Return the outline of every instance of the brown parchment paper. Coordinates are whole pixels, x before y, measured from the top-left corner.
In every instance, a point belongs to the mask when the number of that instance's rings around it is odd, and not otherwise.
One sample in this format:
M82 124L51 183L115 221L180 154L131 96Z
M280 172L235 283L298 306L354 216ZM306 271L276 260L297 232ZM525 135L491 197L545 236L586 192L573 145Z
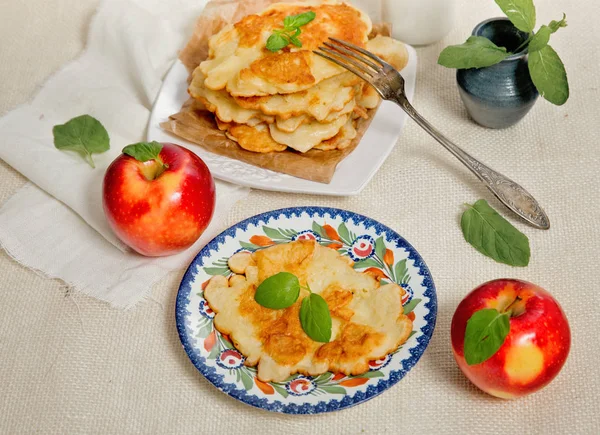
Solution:
M168 120L160 124L162 128L186 140L199 145L211 152L263 168L322 183L330 182L339 163L356 148L369 125L377 109L368 110L368 119L358 118L357 136L346 149L325 151L313 150L303 153L291 150L261 154L242 149L237 143L227 138L224 133L217 128L213 113L209 112L198 102L190 98L178 113L171 115ZM193 35L178 57L191 73L204 60L208 57L208 39L228 24L236 22L247 15L260 12L271 4L281 2L281 0L212 0L207 5L196 23ZM372 38L379 33L388 37L391 33L391 26L385 23L373 26Z

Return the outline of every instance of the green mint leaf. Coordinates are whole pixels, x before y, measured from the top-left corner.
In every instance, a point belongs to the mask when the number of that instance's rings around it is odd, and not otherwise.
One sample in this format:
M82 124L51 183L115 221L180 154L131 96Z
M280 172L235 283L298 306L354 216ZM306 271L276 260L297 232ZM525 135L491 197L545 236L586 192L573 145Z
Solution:
M272 52L276 52L284 48L291 43L300 48L302 44L298 37L301 32L300 27L305 25L315 19L316 15L312 10L301 14L289 16L284 19L284 29L280 30L277 29L273 30L273 34L269 36L266 45L267 49ZM291 32L295 32L292 35Z
M464 353L465 359L468 365L473 365L481 363L492 357L503 344L510 330L510 315L507 313L501 313L495 309L483 309L474 313L468 321L466 327L464 345Z
M465 43L447 47L441 52L438 60L438 64L450 68L464 69L471 68L479 68L491 66L500 62L504 59L509 56L505 48L497 46L487 38L478 36L471 36Z
M562 105L569 99L569 88L566 71L564 65L556 52L550 45L547 45L539 50L529 54L528 66L530 75L533 82L541 96L550 102L556 105Z
M54 144L57 149L62 150L70 150L75 151L82 155L91 166L95 169L95 165L92 158L92 153L102 153L106 151L110 148L110 141L108 133L102 124L96 119L89 115L84 115L76 117L61 125L57 125L53 127Z
M480 199L462 214L461 227L465 240L481 253L499 262L514 266L527 266L530 258L530 248L528 238L494 210L485 200Z
M538 51L545 47L548 43L550 38L551 32L552 34L551 30L547 25L542 25L532 38L528 46L528 50L530 54L533 52Z
M291 15L284 18L284 22L283 22L285 30L292 30L297 27L294 22L296 15Z
M314 20L316 16L316 13L312 11L307 12L296 15L289 16L284 19L284 27L295 28L303 26Z
M554 33L560 28L567 27L566 16L563 12L563 16L562 20L558 21L552 20L548 27L550 28L552 33Z
M300 40L295 36L291 36L290 38L290 42L297 47L302 47L302 44Z
M299 297L300 289L299 279L293 274L286 272L281 272L264 280L257 288L254 298L257 303L267 308L274 309L284 309L294 304Z
M421 299L417 298L414 298L409 302L403 306L403 314L406 315L413 311L416 306L421 302Z
M495 0L495 1L517 29L527 33L531 33L534 30L536 22L536 10L532 0Z
M272 33L274 34L270 35L267 41L266 46L267 49L272 52L276 52L282 49L288 45L289 41L281 34L277 33Z
M562 21L557 21L553 20L548 26L544 25L540 28L532 38L529 44L529 53L540 50L548 44L551 34L555 33L558 29L567 26L566 20L566 16L564 13Z
M302 327L306 334L314 341L326 343L331 339L332 325L332 321L328 306L325 300L319 294L312 293L302 300L299 316Z
M141 162L144 162L152 160L160 160L159 155L163 147L163 145L158 142L155 141L151 142L142 142L134 144L128 145L122 149L123 153L132 157Z

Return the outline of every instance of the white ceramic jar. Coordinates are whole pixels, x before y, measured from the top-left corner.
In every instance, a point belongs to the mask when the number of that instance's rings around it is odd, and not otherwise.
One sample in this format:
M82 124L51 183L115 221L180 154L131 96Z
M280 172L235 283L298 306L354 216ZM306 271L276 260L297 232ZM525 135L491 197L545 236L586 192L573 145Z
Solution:
M382 0L382 13L384 21L392 23L392 33L393 37L411 45L427 45L439 41L449 32L454 24L456 0Z

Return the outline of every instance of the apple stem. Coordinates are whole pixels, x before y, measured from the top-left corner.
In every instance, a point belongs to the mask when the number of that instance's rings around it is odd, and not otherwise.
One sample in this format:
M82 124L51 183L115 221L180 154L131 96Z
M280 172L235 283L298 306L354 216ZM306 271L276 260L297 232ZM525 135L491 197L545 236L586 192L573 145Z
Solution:
M510 316L508 317L513 317L513 313L514 305L522 300L518 295L513 302L506 307L503 311L503 312L508 314Z
M169 166L163 162L159 157L157 160L157 161L159 164L160 165L154 176L154 179L158 178Z
M144 164L141 169L144 176L148 181L156 180L165 170L170 167L162 161L159 156L156 159L150 160L144 163L153 162L149 165Z
M161 174L165 170L169 168L169 165L165 163L164 162L160 157L161 156L157 156L156 160L157 160L162 167L162 169Z

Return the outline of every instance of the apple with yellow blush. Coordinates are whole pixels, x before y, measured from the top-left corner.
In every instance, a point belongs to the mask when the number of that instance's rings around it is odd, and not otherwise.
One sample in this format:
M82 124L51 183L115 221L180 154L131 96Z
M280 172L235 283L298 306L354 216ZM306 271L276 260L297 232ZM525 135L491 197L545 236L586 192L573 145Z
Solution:
M544 289L534 284L514 279L499 279L482 284L466 296L457 307L451 323L451 340L454 357L463 373L480 389L494 396L507 399L517 398L539 390L548 384L557 376L564 364L570 351L571 335L568 320L558 302Z
M105 174L103 185L103 206L108 223L120 240L142 255L151 256L164 256L178 253L190 247L201 235L210 223L215 207L216 198L214 181L206 164L193 152L176 144L152 142L143 142L126 146L120 156L110 165Z

